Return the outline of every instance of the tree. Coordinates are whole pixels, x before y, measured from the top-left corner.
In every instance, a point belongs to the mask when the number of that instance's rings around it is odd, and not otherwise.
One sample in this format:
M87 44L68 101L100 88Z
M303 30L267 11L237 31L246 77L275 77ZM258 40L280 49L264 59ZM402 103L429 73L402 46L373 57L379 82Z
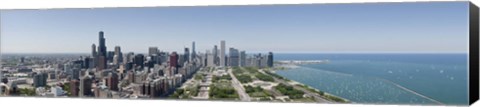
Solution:
M71 88L70 87L70 83L66 82L68 83L64 83L62 88L67 92L67 96L71 96L71 91L70 93Z
M20 95L33 96L37 95L36 94L35 89L23 88L21 88L18 90Z

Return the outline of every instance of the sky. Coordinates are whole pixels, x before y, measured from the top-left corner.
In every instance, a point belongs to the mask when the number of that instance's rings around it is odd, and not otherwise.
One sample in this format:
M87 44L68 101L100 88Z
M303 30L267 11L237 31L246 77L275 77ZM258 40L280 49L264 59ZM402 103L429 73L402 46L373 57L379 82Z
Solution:
M1 53L90 53L92 44L98 45L98 31L105 32L107 51L113 51L114 46L120 46L123 52L133 52L146 53L151 46L155 46L164 51L176 51L183 52L184 47L191 48L192 41L196 41L196 51L202 52L213 49L213 45L220 45L220 40L225 40L227 49L231 47L248 52L266 52L270 51L278 53L326 53L330 52L347 53L351 52L366 53L420 53L424 52L445 53L466 53L468 49L468 2L423 2L415 3L326 4L274 5L226 6L197 6L163 7L111 8L77 9L8 10L0 10Z

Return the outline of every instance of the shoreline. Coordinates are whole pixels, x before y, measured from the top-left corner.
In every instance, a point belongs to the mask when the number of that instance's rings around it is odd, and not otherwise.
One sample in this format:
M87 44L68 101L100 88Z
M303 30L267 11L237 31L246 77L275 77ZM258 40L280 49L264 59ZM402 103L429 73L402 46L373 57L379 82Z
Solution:
M297 81L288 79L289 81L296 85L299 84L297 85L302 85L308 88L318 91L325 93L327 95L328 95L340 98L346 101L346 102L353 103L355 103L347 99L333 94L322 91L318 89L302 83ZM285 76L284 78L286 78Z
M300 86L300 87L310 91L313 91L321 96L326 99L330 101L332 101L338 103L355 103L350 100L333 94L326 92L320 90L311 86L305 84L294 80L288 79L289 78L276 74L277 70L276 69L274 70L269 70L265 72L270 72L283 78L278 78L280 79L287 80L285 81L291 85L296 86ZM344 101L345 102L338 102L331 99L336 99L334 98L338 98ZM297 68L301 66L295 65L293 65L296 69ZM292 65L287 65L291 67ZM283 65L282 67L284 67ZM291 69L293 68L289 68ZM320 94L321 93L323 94Z

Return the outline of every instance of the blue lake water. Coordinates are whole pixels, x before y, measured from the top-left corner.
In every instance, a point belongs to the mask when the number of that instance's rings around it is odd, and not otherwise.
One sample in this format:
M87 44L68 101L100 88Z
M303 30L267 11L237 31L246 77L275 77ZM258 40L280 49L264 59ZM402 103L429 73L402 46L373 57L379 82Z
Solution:
M467 54L275 54L274 56L276 61L283 60L323 60L327 59L331 62L324 64L311 64L301 65L297 68L281 71L277 71L276 73L292 80L300 82L318 89L347 99L357 103L392 104L436 104L459 105L468 105L467 71Z

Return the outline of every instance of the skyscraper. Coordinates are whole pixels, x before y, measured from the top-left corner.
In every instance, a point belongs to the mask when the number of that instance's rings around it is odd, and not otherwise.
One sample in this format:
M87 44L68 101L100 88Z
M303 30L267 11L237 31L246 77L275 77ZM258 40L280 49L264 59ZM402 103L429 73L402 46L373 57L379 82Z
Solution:
M83 60L83 68L87 69L91 67L92 58L88 57L85 57Z
M144 59L144 55L140 54L138 54L134 56L133 61L135 65L134 67L136 68L139 67L143 68L144 66L144 61L145 63Z
M134 57L134 53L132 52L128 52L130 53L127 53L125 58L122 60L126 63L133 62Z
M121 64L123 61L123 52L122 54L120 46L116 46L114 52L114 53L116 57L114 57L114 64Z
M228 60L229 62L229 66L239 66L239 53L238 49L232 48L230 48L229 51L229 56Z
M195 41L193 41L192 44L192 57L191 58L192 60L196 58L195 44Z
M178 54L176 52L172 52L170 55L169 59L170 67L172 67L176 68L178 65Z
M114 55L113 57L113 61L111 62L115 65L117 65L121 64L119 61L119 57L118 59L119 56L118 55Z
M189 48L185 47L184 50L184 56L183 54L184 58L184 61L188 62L189 61L190 61L189 57L190 59L189 55L190 56Z
M267 56L267 66L269 67L273 67L273 53L271 52L269 52Z
M240 62L240 66L244 67L245 65L246 67L246 56L247 58L246 53L245 51L241 51L239 57Z
M63 63L63 68L65 73L72 75L72 67L71 63L65 63L64 65Z
M118 82L119 84L118 74L114 72L110 72L108 75L107 80L107 85L109 89L114 91L118 91Z
M71 96L76 97L79 95L79 84L80 84L78 80L71 80L70 83L70 90L66 90L66 91L70 91L71 95Z
M158 54L159 50L158 51L158 47L149 47L148 55L151 56L154 54Z
M104 33L105 32L101 31L99 33L99 39L98 54L97 53L98 58L97 71L102 71L100 70L106 69L107 65L107 61L106 57L107 55L107 51L106 47L107 49L105 42Z
M218 65L219 61L218 63L218 49L217 45L214 45L214 47L212 51L213 55L213 61L215 65Z
M80 70L78 69L74 69L70 70L72 71L72 77L70 78L75 79L79 79L81 75L80 74Z
M107 63L107 59L106 56L98 56L97 71L100 71L107 68L107 64L105 63Z
M99 43L98 50L98 54L102 56L106 56L107 52L106 46L105 42L104 33L105 32L101 31L99 33Z
M91 90L92 88L92 78L88 75L85 76L80 79L80 88L79 92L80 90L79 95L80 97L87 96L91 96L92 94Z
M107 62L113 62L113 59L115 55L115 52L113 51L107 51Z
M98 57L97 56L98 54L96 48L97 48L95 44L92 44L92 55L93 61L92 61L94 66L92 67L95 67L98 62Z
M34 87L43 87L47 85L47 81L48 75L47 73L39 72L38 73L33 75L33 83Z
M225 50L226 52L225 47L226 49L225 45L225 41L223 39L221 42L220 58L220 66L222 67L226 65L225 60L226 62L225 57Z
M97 48L95 44L92 44L91 48L92 46L92 54L91 52L93 58L94 57L97 55L96 47Z
M214 62L215 61L214 56L213 54L208 51L206 53L206 58L207 62L206 60L206 66L212 67L216 66Z

